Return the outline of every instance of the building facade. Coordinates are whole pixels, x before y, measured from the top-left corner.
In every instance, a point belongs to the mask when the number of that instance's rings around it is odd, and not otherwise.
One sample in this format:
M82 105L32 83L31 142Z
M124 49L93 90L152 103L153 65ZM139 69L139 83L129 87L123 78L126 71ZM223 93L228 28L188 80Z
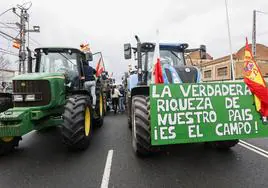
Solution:
M215 81L228 80L232 79L231 69L230 56L228 55L217 59L210 58L213 60L202 60L202 61L197 59L195 60L196 64L200 69L202 73L202 80L205 81ZM256 61L260 68L260 70L263 76L268 76L268 47L264 45L260 44L256 44L256 50L257 54L255 58ZM236 79L240 79L243 78L244 55L244 53L245 47L243 47L240 49L235 53L233 55L234 64L235 76ZM249 45L250 47L251 49L251 45Z

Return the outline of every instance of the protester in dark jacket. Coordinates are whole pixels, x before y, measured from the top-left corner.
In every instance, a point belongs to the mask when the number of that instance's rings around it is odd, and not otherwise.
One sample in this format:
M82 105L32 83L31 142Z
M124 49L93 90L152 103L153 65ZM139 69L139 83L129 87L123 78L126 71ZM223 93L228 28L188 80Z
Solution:
M91 94L93 101L93 108L95 108L96 102L96 92L95 94L96 86L95 76L94 75L96 74L96 70L92 67L86 62L84 62L84 67L85 81L84 85L85 89L89 91Z
M124 103L125 95L125 91L123 86L121 86L119 90L119 91L121 95L119 98L119 112L124 112L125 110Z

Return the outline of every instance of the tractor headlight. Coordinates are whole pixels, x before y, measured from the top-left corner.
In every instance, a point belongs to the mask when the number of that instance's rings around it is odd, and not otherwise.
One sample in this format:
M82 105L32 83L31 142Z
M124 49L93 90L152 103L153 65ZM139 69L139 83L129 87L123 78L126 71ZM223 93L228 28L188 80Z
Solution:
M26 95L25 100L26 101L35 101L36 99L34 94L29 94L31 95Z
M23 96L21 95L13 95L13 101L16 102L22 102L23 100Z

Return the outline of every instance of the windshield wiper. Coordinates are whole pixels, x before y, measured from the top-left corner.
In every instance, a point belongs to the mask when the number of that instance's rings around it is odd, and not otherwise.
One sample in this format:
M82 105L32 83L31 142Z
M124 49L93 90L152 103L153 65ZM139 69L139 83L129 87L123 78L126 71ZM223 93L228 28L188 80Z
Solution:
M177 54L172 51L170 51L173 55L181 61L181 58L177 56Z
M62 54L63 53L57 52L69 62L74 65L75 65L69 58Z

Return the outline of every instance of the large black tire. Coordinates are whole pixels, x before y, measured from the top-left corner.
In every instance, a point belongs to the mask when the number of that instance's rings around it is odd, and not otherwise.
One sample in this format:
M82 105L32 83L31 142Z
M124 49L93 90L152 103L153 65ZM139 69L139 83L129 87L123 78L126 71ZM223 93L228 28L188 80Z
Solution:
M101 127L103 125L104 117L104 103L103 96L102 92L98 93L96 95L97 98L96 103L95 113L94 111L95 115L93 116L95 116L93 120L93 125L96 127Z
M139 96L134 96L132 99L132 104L131 108L132 114L131 112L132 120L132 146L134 150L134 151L137 155L142 157L147 156L156 152L159 151L158 147L152 146L151 143L151 137L150 116L150 101L148 96L144 96L138 95Z
M130 97L126 97L126 105L127 107L126 108L128 120L128 126L131 131L132 124L131 111L132 110L131 107L131 101Z
M66 103L64 112L63 117L63 124L61 127L61 132L63 139L64 144L66 145L68 149L73 150L84 150L89 147L92 131L92 110L90 104L90 100L88 96L82 95L74 95L69 98Z
M21 137L17 136L16 137L12 137L0 138L0 156L6 155L12 151L13 151L15 147L18 147L19 143L19 142L21 139Z
M208 144L213 148L220 150L228 150L233 147L237 144L238 144L239 140L237 139L238 140L234 140L220 141L209 142L206 144Z

